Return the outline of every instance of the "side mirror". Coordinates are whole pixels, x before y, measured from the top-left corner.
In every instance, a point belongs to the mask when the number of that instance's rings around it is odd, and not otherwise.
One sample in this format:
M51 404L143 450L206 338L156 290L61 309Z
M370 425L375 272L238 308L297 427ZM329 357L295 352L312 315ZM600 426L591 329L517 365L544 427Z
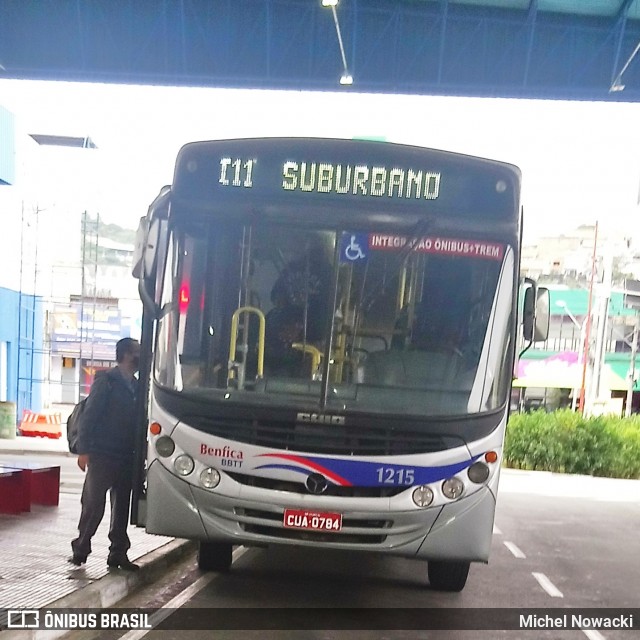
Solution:
M138 279L142 279L153 274L156 263L161 220L156 219L150 221L146 217L141 219L136 234L136 242L133 256L132 275Z
M158 248L159 244L158 243L160 232L161 220L157 219L153 219L149 225L146 237L146 243L143 256L144 264L144 275L150 275L154 273L156 264Z
M143 276L143 268L144 251L148 229L148 219L143 216L140 220L136 235L132 264L132 274L134 278L139 279Z
M523 335L524 339L530 342L538 342L548 339L550 318L550 302L549 289L542 287L531 286L526 289L524 296L523 325Z
M170 187L166 186L161 189L159 194L150 206L147 216L140 218L139 224L136 235L136 242L133 256L132 269L132 276L140 280L145 280L154 274L158 255L161 221L167 219L171 193Z

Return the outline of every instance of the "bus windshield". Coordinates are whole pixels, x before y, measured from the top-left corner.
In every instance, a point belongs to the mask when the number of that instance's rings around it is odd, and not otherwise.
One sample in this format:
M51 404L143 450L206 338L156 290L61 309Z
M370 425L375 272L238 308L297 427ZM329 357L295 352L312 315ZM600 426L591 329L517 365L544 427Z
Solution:
M264 406L315 407L320 411L429 416L467 415L496 409L506 401L511 372L509 367L515 264L513 248L498 241L425 232L415 236L359 228L327 229L269 223L251 224L212 220L174 226L164 275L155 362L155 383L171 390L212 400Z

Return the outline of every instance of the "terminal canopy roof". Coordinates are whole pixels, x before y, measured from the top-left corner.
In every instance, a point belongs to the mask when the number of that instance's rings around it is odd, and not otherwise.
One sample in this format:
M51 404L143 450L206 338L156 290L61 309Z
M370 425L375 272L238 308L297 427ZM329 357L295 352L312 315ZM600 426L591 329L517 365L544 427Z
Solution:
M133 0L82 2L78 0L35 1L0 0L0 77L227 87L328 90L395 93L622 101L640 101L640 55L636 56L640 39L640 0L340 0L335 10L323 6L321 0L168 0L159 3ZM339 80L347 71L354 84L341 87Z

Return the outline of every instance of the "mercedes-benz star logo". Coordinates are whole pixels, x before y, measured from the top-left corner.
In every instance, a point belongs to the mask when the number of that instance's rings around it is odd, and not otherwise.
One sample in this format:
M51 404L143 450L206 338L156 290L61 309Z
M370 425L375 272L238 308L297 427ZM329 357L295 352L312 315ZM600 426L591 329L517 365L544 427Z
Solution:
M312 473L306 478L305 485L308 491L313 494L318 495L322 494L326 491L328 487L328 483L325 477L319 473Z

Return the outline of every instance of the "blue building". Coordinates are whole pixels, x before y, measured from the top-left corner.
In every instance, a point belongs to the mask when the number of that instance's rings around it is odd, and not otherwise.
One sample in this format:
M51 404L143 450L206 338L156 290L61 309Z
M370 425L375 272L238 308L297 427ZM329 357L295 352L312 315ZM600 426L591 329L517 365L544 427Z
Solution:
M24 294L0 287L0 356L0 395L2 400L16 402L19 420L23 410L28 409L37 412L42 411L44 376L43 329L43 309L42 300L37 296Z
M4 286L0 286L0 401L16 402L18 420L26 408L38 412L42 410L44 377L43 330L43 319L44 315L42 300L34 294L29 294ZM0 106L0 191L11 188L16 179L15 142L15 123L13 114ZM20 237L8 239L19 245ZM15 215L11 210L4 215Z

